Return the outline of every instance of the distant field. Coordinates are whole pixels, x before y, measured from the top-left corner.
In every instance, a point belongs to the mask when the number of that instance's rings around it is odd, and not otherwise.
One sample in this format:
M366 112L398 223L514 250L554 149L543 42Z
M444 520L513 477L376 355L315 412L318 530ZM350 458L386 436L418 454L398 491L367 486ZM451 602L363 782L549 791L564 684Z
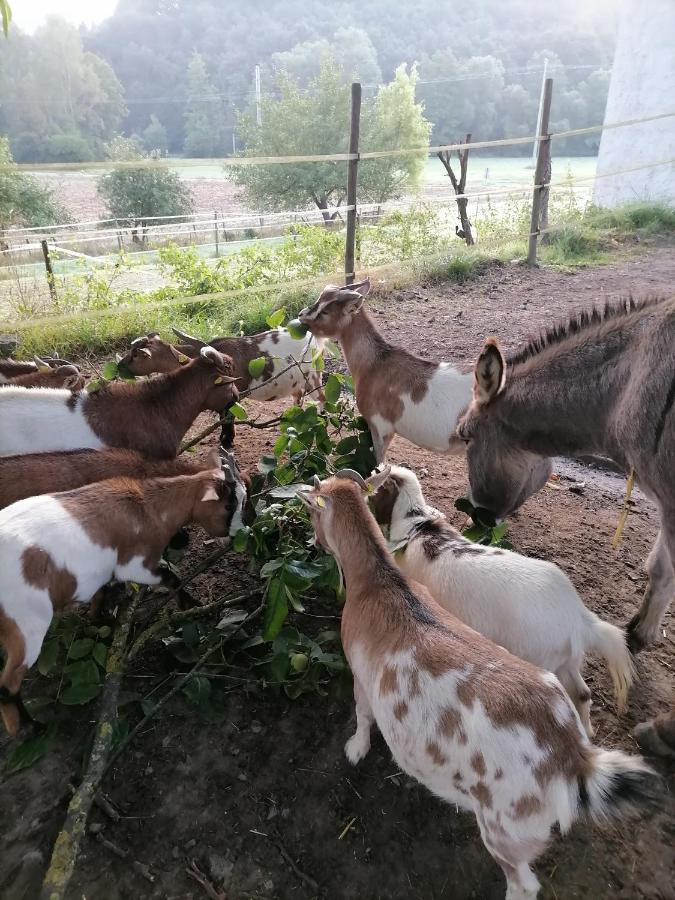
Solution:
M234 215L257 211L248 209L237 195L237 188L227 178L223 167L215 165L187 164L177 158L175 169L191 185L195 198L195 208L201 211L213 209L224 215ZM104 217L104 208L96 192L96 181L102 171L44 172L37 167L33 173L53 189L72 217L77 220L93 217ZM468 190L475 191L531 186L534 174L530 157L504 157L484 156L477 152L469 161ZM421 195L430 199L452 194L451 184L440 161L434 158L427 161ZM595 174L596 157L553 157L553 180L562 181L569 173L574 177L586 177ZM592 185L590 180L577 188L578 196L585 198L590 196Z

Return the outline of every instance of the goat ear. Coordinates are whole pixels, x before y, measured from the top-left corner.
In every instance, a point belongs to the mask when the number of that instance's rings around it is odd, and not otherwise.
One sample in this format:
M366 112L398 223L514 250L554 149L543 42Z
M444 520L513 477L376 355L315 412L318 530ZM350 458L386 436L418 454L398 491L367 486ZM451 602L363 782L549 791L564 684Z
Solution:
M75 390L79 387L81 376L78 374L73 374L64 379L64 389Z
M221 460L220 455L216 449L212 449L208 454L205 460L205 469L212 470L221 470Z
M376 493L383 485L391 474L391 465L386 465L381 470L377 470L374 472L366 479L367 493L372 494Z
M365 279L364 281L350 285L349 289L358 293L363 297L367 296L371 288L371 284L369 279Z
M327 505L327 501L325 497L306 486L302 486L296 491L296 495L307 508L311 510L323 510Z
M43 372L51 369L49 363L37 356L34 356L34 361L39 371Z
M488 405L504 388L506 379L506 363L496 338L488 338L482 351L477 361L474 373L473 396L475 402L480 406Z

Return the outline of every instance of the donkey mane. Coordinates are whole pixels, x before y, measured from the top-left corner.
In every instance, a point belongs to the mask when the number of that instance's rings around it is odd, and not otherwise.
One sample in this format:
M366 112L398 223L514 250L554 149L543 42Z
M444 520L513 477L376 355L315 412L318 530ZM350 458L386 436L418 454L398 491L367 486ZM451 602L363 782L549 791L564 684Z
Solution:
M642 311L664 301L664 297L649 297L637 300L630 296L620 300L616 303L606 302L604 308L594 307L571 316L568 321L555 324L537 337L531 340L523 347L511 354L507 355L506 362L511 367L519 365L536 356L547 348L560 344L590 329L625 317L633 313Z

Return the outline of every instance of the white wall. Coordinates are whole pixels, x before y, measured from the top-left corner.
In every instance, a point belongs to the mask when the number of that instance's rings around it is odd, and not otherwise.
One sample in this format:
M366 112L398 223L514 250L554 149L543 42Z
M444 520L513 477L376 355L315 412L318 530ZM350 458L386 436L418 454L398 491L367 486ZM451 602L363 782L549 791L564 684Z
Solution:
M605 124L667 112L675 112L675 0L624 0L605 117ZM603 132L600 145L597 174L675 158L675 117ZM597 205L612 207L632 201L647 200L675 202L675 162L670 164L624 175L599 178L595 183L593 199Z

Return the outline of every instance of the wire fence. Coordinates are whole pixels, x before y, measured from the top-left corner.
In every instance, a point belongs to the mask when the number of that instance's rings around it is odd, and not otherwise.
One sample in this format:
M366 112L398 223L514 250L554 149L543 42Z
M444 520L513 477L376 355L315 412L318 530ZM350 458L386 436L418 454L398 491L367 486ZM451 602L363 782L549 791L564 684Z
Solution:
M0 237L5 246L0 251L0 271L8 271L17 279L36 270L42 253L95 265L106 265L112 254L118 255L130 240L134 245L134 257L147 258L168 242L194 244L207 249L215 245L216 253L231 253L253 242L272 242L289 239L289 228L303 225L342 228L344 216L353 211L362 225L378 223L391 212L408 210L421 199L411 196L384 203L355 203L344 206L265 213L256 212L223 215L216 212L200 211L188 216L147 216L140 222L111 218L90 219L79 222L6 229ZM643 170L675 165L675 157L605 172L545 180L538 183L503 187L487 185L460 193L449 192L422 199L423 204L451 211L443 225L451 235L451 218L458 200L475 201L477 215L481 204L493 206L540 191L562 192L587 187L600 178L620 177ZM213 160L187 160L177 163L182 166L218 164L224 168L243 165L280 165L304 163L358 163L369 160L401 158L413 154L430 154L466 150L465 141L425 148L405 148L355 153L318 154L265 157L244 156ZM661 121L675 116L673 111L583 128L530 136L469 143L470 151L533 144L541 146L554 140ZM78 164L49 164L38 167L40 171L81 171L111 169L112 162ZM114 165L149 168L176 167L176 160L136 160ZM17 319L2 328L24 328L35 322L55 322L54 315L27 321ZM61 315L55 318L109 313L85 310ZM558 226L530 231L529 236L555 231ZM203 303L204 297L190 298L185 303ZM204 295L221 302L225 295ZM238 291L227 294L232 297L244 295ZM250 289L259 293L263 288Z

